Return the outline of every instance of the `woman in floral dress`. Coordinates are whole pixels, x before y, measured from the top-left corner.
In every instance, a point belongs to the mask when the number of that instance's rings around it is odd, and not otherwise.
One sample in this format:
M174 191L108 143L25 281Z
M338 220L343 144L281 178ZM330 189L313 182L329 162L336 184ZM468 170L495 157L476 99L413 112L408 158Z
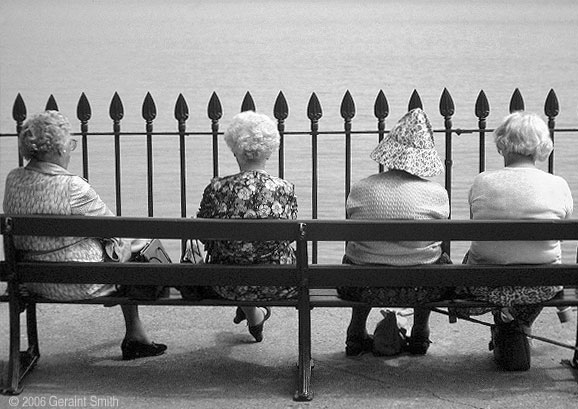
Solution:
M233 153L239 166L240 172L233 175L213 178L205 189L197 217L202 218L243 219L295 219L297 215L297 202L293 184L283 179L271 175L265 171L266 164L271 155L278 150L280 138L276 125L268 116L249 111L235 115L232 123L225 133L225 141ZM290 242L282 241L207 241L205 245L209 263L218 264L295 264L294 250ZM219 286L214 288L219 295L227 299L243 301L284 299L296 297L297 291L295 287L248 286ZM270 309L244 306L238 308L234 320L237 324L247 319L249 331L258 343L262 340L263 323L270 317Z

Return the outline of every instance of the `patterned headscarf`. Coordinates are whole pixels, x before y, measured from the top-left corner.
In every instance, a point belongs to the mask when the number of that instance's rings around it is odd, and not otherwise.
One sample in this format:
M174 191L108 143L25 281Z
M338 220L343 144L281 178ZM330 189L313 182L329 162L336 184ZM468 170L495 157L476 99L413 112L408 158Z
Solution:
M383 165L386 170L394 169L401 170L420 177L429 177L438 175L443 172L443 166L440 158L435 148L432 126L425 112L420 107L410 111L402 117L390 132L371 153L370 158Z

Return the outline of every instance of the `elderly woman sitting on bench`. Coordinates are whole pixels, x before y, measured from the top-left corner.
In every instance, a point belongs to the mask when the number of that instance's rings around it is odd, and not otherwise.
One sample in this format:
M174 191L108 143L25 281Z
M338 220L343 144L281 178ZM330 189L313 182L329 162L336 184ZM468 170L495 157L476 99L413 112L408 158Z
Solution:
M26 121L19 136L19 148L23 158L30 160L26 166L14 169L7 176L3 208L6 214L39 214L62 215L115 216L87 181L67 171L73 150L77 148L77 141L70 133L71 127L67 118L57 111L47 111L32 117ZM102 242L98 238L62 237L16 236L15 245L24 260L55 262L71 261L80 262L104 262L105 254ZM121 346L123 359L127 360L163 354L167 345L153 343L149 340L138 313L138 305L121 305L127 331ZM94 298L111 294L116 290L114 285L106 284L82 284L28 283L25 288L32 293L50 299L62 301Z
M346 210L350 219L445 219L449 217L449 199L446 190L437 183L424 178L439 175L444 170L441 161L435 149L432 126L424 111L417 108L405 114L371 154L371 158L384 166L385 172L372 175L355 183L347 199ZM452 263L447 254L442 251L441 242L352 242L347 243L344 262L352 264L414 265L425 264L447 264ZM411 304L416 305L445 298L448 290L444 288L413 288L354 287L337 289L341 298L350 300L390 306ZM373 339L367 334L366 323L371 307L354 307L347 332L346 355L355 356L373 349ZM425 355L430 345L429 309L415 307L413 325L407 348L411 354Z
M509 115L495 131L494 136L497 149L504 159L504 168L484 172L476 176L469 192L470 218L477 220L532 219L568 219L573 211L573 199L567 182L562 178L543 171L536 166L536 161L545 161L554 149L547 124L536 114L519 111ZM530 352L527 338L522 334L530 332L532 324L542 310L540 303L554 297L562 288L555 286L537 287L479 287L467 289L467 293L477 299L490 302L503 308L493 310L496 325L492 330L492 347L498 365L507 370L526 370L530 368ZM561 262L561 242L555 241L513 241L507 242L473 241L464 261L469 264L552 264Z

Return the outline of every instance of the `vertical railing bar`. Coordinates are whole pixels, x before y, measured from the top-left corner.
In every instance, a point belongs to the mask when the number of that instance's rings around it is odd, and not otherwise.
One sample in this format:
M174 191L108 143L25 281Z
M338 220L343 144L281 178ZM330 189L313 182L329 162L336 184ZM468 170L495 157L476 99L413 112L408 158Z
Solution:
M88 152L88 142L87 138L88 128L88 121L83 120L81 123L82 145L82 161L83 175L84 179L89 180Z
M559 114L559 103L555 92L552 88L549 92L545 102L544 111L548 119L548 126L552 143L554 143L555 130L556 126L555 121L556 116ZM548 159L548 172L552 174L554 173L554 151L553 149Z
M351 186L352 161L351 142L352 119L355 115L355 104L350 92L347 90L343 98L341 105L341 116L344 120L345 146L345 193L344 204L345 204L349 195Z
M121 129L120 122L123 117L124 113L122 102L117 92L115 92L110 105L109 112L110 116L113 121L114 147L115 163L116 212L118 217L122 215L121 181L121 166L120 143L120 133Z
M486 154L485 143L486 141L485 136L486 132L485 130L487 125L486 118L488 117L490 110L489 104L486 96L483 90L481 90L476 101L475 108L475 114L478 118L479 138L479 173L485 171L486 165Z
M455 111L455 107L449 92L445 87L440 100L440 114L444 117L445 139L445 187L447 191L450 205L449 218L451 219L452 215L451 213L452 205L452 167L453 163L452 150L452 117ZM451 256L451 243L445 240L442 244L442 250L449 256Z
M312 218L317 220L318 202L317 203L318 196L318 148L319 120L322 116L322 110L318 99L315 93L313 93L309 101L307 113L310 121L312 152ZM312 262L317 264L318 248L318 242L312 242Z
M179 94L175 107L174 115L176 120L178 121L179 145L180 165L180 177L181 217L186 218L187 216L187 203L186 180L186 121L189 116L189 112L187 104L182 94ZM185 254L186 246L186 239L181 239L181 257Z
M216 93L217 92L213 92L209 102L207 110L208 116L211 120L212 139L213 171L213 177L217 177L219 173L218 152L218 142L219 120L222 116L222 107L219 99Z
M284 178L285 170L285 120L288 116L289 111L288 107L287 102L282 91L280 91L276 99L274 106L273 112L274 116L277 120L277 128L280 136L280 140L278 156L278 175L280 178Z
M89 180L88 151L88 140L87 136L88 130L88 122L91 117L91 110L90 105L86 96L83 91L79 100L77 107L77 119L79 119L81 123L80 124L82 139L82 160L83 176L87 181Z
M318 216L318 205L317 201L318 195L318 120L311 121L312 150L312 218L317 220ZM318 243L314 241L312 249L312 259L314 264L317 263Z
M121 129L119 120L114 120L113 124L114 140L115 164L115 173L116 195L116 210L117 216L122 216L121 182L121 169L120 165L121 161L120 150L120 131Z
M377 124L378 136L378 143L381 143L383 141L385 134L385 119L389 114L389 108L387 99L384 94L382 89L378 94L374 103L374 115L378 120ZM379 163L378 168L379 173L382 173L384 170L384 165Z
M283 120L278 120L278 127L280 138L279 150L278 157L278 176L284 180L285 161L284 144L284 140L285 140L284 136L285 125Z
M12 115L13 119L16 123L16 129L17 141L22 130L23 123L25 120L27 115L26 106L22 97L20 93L18 93L13 105ZM20 149L17 149L18 159L18 166L21 167L23 166L23 158L21 154Z
M212 150L213 162L213 177L218 177L219 173L219 165L218 161L219 159L218 142L219 120L212 120L212 126L211 124L212 132L212 144L213 152Z
M153 207L153 159L152 148L153 150L152 142L152 138L153 126L152 121L146 120L146 129L147 137L146 135L147 147L147 175L148 209L148 216L152 217L154 212Z
M142 117L146 122L145 129L146 127L147 161L147 175L148 209L148 216L151 217L154 215L154 185L153 172L154 174L153 165L153 142L152 138L153 128L153 122L156 117L156 107L153 99L150 93L148 91L142 106Z

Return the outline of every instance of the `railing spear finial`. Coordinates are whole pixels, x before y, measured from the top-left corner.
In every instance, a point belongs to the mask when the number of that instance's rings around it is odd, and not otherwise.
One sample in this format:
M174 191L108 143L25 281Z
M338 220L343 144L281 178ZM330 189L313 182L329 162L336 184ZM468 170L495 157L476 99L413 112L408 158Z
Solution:
M408 111L410 111L416 108L420 108L423 109L423 105L420 97L419 94L415 88L410 98L410 100L408 106Z
M521 93L519 89L517 88L516 88L512 96L510 101L509 112L512 113L518 111L523 111L525 110L525 106L523 98Z

